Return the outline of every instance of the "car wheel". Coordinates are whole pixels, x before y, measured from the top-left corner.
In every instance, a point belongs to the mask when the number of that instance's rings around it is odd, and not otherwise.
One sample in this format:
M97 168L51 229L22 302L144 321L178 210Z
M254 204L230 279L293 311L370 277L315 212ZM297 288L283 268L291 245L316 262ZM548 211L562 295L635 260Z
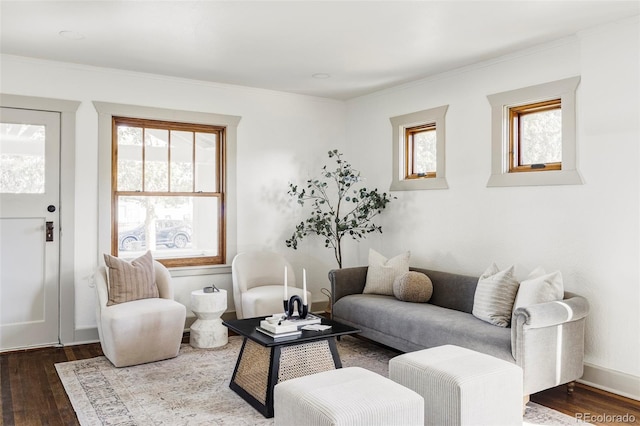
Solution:
M188 242L188 238L183 234L179 234L174 237L174 246L177 248L185 248Z
M130 236L123 239L121 245L121 249L124 251L129 251L134 249L134 243L138 240L134 237Z

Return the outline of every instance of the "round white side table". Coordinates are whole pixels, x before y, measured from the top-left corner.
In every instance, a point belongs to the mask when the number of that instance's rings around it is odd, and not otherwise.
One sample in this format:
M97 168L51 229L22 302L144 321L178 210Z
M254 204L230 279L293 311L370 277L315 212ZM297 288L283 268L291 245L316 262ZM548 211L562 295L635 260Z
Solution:
M214 348L226 345L228 342L228 330L222 323L220 316L224 313L227 308L227 290L219 290L218 292L206 293L202 290L196 290L191 293L191 309L197 317L196 321L190 326L190 345L196 348Z

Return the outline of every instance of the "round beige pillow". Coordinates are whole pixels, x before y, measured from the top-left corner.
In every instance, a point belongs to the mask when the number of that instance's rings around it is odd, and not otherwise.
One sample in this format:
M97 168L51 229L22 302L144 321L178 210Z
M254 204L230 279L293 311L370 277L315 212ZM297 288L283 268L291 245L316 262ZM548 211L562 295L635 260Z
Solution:
M410 302L423 303L428 302L432 296L433 290L432 282L428 276L423 273L414 271L410 271L396 277L393 284L393 292L396 298L402 301Z

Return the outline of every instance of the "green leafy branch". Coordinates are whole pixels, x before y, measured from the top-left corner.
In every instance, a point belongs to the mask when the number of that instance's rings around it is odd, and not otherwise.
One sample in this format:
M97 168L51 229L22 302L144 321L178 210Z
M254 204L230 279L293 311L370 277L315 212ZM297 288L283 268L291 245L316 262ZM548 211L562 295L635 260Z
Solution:
M299 206L304 206L306 202L311 202L311 212L308 218L297 225L293 234L286 242L287 247L297 249L299 241L308 235L317 235L325 238L325 247L333 249L335 257L340 268L342 267L342 252L341 245L343 237L348 236L356 240L364 239L367 234L374 232L382 232L381 226L375 224L371 220L381 213L392 199L387 193L381 193L376 189L370 190L366 188L354 188L361 180L360 172L343 159L341 153L335 149L328 152L329 158L333 158L337 164L335 170L329 170L326 165L322 167L321 177L307 180L306 187L302 188L290 183L288 194L296 199ZM335 198L327 191L335 186Z

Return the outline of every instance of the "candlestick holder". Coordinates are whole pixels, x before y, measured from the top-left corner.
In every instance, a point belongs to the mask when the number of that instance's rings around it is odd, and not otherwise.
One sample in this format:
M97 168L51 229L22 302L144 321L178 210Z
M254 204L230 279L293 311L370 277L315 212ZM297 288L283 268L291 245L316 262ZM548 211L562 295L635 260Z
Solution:
M308 311L308 305L304 305L301 297L297 295L293 295L288 301L284 300L285 312L287 314L287 318L292 318L293 316L294 307L297 303L297 309L299 316L299 318L303 319L307 317Z

